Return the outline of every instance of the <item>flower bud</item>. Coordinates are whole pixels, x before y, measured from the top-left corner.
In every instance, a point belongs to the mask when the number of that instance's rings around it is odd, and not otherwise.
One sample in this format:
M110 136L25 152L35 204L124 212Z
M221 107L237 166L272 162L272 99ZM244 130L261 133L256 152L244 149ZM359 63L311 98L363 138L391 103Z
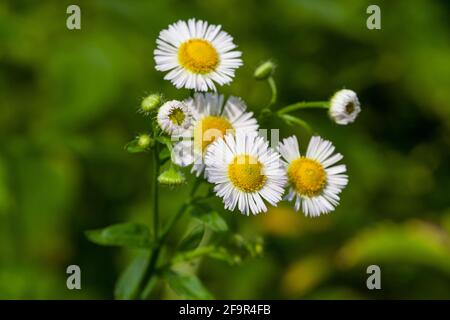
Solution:
M274 63L270 61L266 61L256 68L256 69L254 73L254 78L258 80L264 80L268 78L273 75L275 69L275 65Z
M137 138L137 142L138 146L142 148L146 148L153 145L153 139L147 134L140 134Z
M350 123L354 122L361 110L360 103L356 93L354 91L346 89L337 91L330 100L330 104L329 115L333 121L340 125L346 125Z
M125 149L130 153L140 153L144 152L153 147L155 142L154 141L152 137L148 134L142 133L144 134L140 134L131 141L130 142L126 144Z
M151 94L142 100L141 104L140 109L143 113L147 114L153 110L158 108L161 105L162 101L162 95L160 94Z
M183 173L175 168L173 165L166 170L161 173L158 177L158 182L161 184L171 186L175 186L183 184L186 180Z

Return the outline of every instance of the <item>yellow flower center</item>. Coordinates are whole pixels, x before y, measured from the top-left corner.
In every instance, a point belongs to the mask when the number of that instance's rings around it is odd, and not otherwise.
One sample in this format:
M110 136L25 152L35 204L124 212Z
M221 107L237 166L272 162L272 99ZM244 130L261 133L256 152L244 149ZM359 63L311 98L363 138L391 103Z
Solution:
M288 168L288 177L291 184L293 186L297 193L311 197L316 195L320 193L323 189L325 185L326 181L326 174L325 170L322 165L318 162L314 160L303 157L301 157L291 162Z
M353 102L349 102L345 107L346 113L349 114L353 113L354 109L355 111L355 106Z
M267 178L263 173L263 166L257 159L252 157L248 155L242 154L235 157L231 163L228 168L228 175L231 181L234 186L242 191L247 192L255 192L260 190L264 185L267 179Z
M181 108L173 108L170 113L168 117L171 122L175 125L179 125L178 126L182 125L185 119L185 114Z
M206 74L216 69L216 68L219 63L219 57L217 52L215 48L207 41L202 39L191 39L183 43L182 43L179 49L178 58L181 65L193 73L200 74Z
M223 117L217 116L207 116L200 121L194 129L194 144L195 148L203 153L209 145L217 139L223 137L227 132L227 130L233 130L231 123Z

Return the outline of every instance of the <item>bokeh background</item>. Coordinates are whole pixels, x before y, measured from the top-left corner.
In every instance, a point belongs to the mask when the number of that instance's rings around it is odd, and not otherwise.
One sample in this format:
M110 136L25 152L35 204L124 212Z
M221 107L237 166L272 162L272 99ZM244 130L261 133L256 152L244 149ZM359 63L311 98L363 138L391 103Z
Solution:
M346 87L358 92L363 110L356 122L348 126L338 126L330 122L322 109L298 112L324 137L333 141L348 167L350 182L342 195L342 203L332 214L314 219L306 218L286 204L255 217L244 217L235 212L222 214L236 231L248 237L263 237L265 244L264 256L233 266L211 260L203 260L199 273L207 288L218 298L328 299L450 298L450 60L449 1L424 1L240 0L177 0L125 1L115 0L56 1L9 0L0 2L0 298L55 299L105 299L113 297L114 282L133 253L124 249L99 247L87 241L83 234L85 230L126 221L150 222L150 201L151 154L131 155L124 150L124 144L149 127L149 120L136 113L141 97L158 90L171 98L186 98L188 91L177 91L154 69L153 52L158 32L176 20L197 17L223 26L234 38L243 54L244 62L231 86L219 89L224 93L242 96L256 113L271 95L266 84L252 80L253 69L262 61L271 58L279 64L275 76L280 91L279 106L298 101L327 99L338 89ZM186 194L187 186L175 190L163 189L163 220L171 215ZM77 3L82 9L82 30L72 32L66 28L66 7ZM78 264L82 271L82 290L69 291L66 287L66 266ZM380 265L382 273L382 290L368 290L366 268L371 264ZM366 9L371 3L381 6L382 30L368 30ZM302 129L282 127L281 135L297 134L305 149L308 137ZM269 128L281 127L279 123L271 122Z

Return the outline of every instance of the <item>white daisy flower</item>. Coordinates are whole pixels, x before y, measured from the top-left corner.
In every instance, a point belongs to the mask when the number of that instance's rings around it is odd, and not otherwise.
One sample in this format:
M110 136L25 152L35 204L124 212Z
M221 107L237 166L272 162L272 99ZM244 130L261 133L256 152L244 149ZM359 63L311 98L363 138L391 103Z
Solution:
M171 25L166 29L161 31L157 40L157 48L154 52L154 57L156 65L156 69L163 72L169 71L163 79L170 80L178 89L183 87L189 89L200 91L216 90L214 82L222 85L230 83L234 75L235 69L242 65L241 52L233 50L237 47L233 42L233 38L227 33L221 30L221 26L211 25L201 20L191 19L187 21L179 21Z
M172 100L165 103L159 108L157 116L157 120L158 124L163 131L169 134L179 134L185 130L191 125L192 115L191 108L184 103L176 100Z
M228 132L256 132L258 129L258 124L252 112L246 112L246 104L239 98L231 96L224 103L224 96L214 93L196 93L193 98L186 99L184 102L192 111L192 120L190 128L182 133L183 140L175 144L171 159L180 166L187 166L193 164L192 171L199 176L203 171L205 166L203 159L209 145L217 139L222 137Z
M307 148L306 156L301 156L299 150L298 142L296 137L292 136L283 140L279 147L279 151L283 157L287 162L285 166L286 171L290 188L286 199L290 201L295 200L295 210L297 211L301 208L305 215L314 217L326 213L333 211L338 204L340 199L338 195L348 183L348 177L345 173L347 168L344 164L332 166L344 157L338 153L333 154L335 148L330 141L324 140L317 136L312 137Z
M344 89L337 92L333 96L330 101L330 107L329 112L330 116L337 124L344 125L354 122L357 116L361 110L360 103L358 99L357 95L353 90Z
M241 213L247 215L251 213L255 215L267 210L264 200L275 207L281 200L287 178L284 171L283 164L278 153L269 148L268 143L256 133L245 133L227 134L224 138L216 141L208 148L205 159L208 182L215 184L214 190L218 196L222 198L226 208L232 211L237 207Z

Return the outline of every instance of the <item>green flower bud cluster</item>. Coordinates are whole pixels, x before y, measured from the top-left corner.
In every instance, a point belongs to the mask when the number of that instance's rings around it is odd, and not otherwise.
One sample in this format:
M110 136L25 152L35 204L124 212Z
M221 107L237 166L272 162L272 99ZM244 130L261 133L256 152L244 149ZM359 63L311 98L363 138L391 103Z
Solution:
M153 111L153 110L157 110L161 105L163 100L161 94L157 93L156 94L152 94L144 98L141 103L140 107L140 111L144 113L145 114L147 114Z

